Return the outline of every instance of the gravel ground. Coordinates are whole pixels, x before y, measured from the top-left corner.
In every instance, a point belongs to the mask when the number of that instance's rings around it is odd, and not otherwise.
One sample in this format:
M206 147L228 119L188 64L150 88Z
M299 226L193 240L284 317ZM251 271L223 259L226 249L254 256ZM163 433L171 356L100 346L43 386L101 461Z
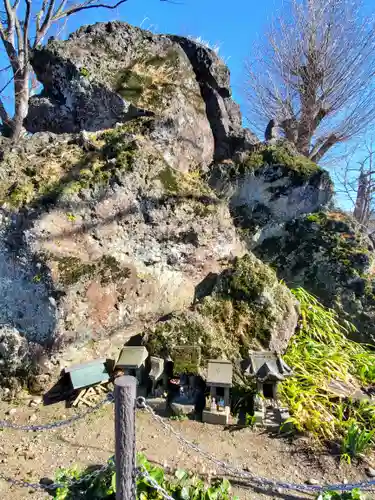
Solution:
M339 465L338 460L324 452L313 452L308 439L301 438L291 441L247 428L238 429L234 427L229 429L193 421L169 421L173 428L220 459L233 464L237 464L261 476L291 482L303 483L308 480L326 483L367 480L364 464L355 466ZM13 478L37 482L43 477L53 478L55 469L76 464L83 466L103 463L114 453L114 432L113 405L107 405L94 413L70 426L44 432L28 432L5 429L0 433L0 473ZM194 470L203 475L217 476L223 473L201 456L181 445L176 438L168 433L147 413L139 410L136 417L137 437L137 450L145 453L149 460L173 469L180 468ZM66 408L64 402L46 406L30 407L25 399L15 406L0 402L0 418L19 424L40 424L67 418L82 410ZM296 500L314 497L284 491L268 492L232 482L235 493L243 500L273 499ZM0 481L0 498L18 500L29 498L33 500L51 498L44 492L10 486L6 481Z

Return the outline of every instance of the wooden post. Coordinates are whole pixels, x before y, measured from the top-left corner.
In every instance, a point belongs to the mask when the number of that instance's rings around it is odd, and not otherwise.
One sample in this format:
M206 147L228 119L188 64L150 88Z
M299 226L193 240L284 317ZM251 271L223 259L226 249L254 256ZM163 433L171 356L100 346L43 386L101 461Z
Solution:
M115 449L116 471L116 500L135 500L136 498L134 471L135 463L135 410L136 388L136 378L131 376L122 376L115 379Z

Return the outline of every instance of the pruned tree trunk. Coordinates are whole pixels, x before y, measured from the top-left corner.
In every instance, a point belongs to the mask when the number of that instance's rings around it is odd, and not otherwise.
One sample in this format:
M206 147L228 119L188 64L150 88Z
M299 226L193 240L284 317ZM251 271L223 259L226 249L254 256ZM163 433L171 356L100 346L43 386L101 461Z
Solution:
M361 224L365 224L368 217L368 204L367 200L368 188L367 176L362 169L358 179L358 186L357 190L355 206L353 214L354 218Z
M25 130L23 125L26 117L28 113L29 89L29 71L26 67L22 72L19 78L15 78L15 112L14 117L12 121L12 128L11 137L16 141L22 136Z
M268 30L254 47L253 57L247 62L247 72L248 78L246 90L249 105L247 118L253 128L263 134L266 125L271 118L276 117L287 139L292 142L299 152L317 163L337 145L365 132L375 118L375 100L373 96L373 84L375 80L375 17L366 17L362 0L292 0L283 3L283 10L273 18Z

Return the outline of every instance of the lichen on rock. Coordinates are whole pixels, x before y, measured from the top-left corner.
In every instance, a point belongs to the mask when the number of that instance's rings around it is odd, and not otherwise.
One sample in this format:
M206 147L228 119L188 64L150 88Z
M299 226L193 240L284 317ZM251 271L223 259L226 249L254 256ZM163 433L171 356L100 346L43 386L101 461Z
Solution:
M319 167L310 160L296 153L287 142L283 141L275 145L261 144L254 146L252 151L242 156L241 160L217 164L212 168L208 180L211 187L221 196L228 200L235 223L242 229L249 229L248 242L251 248L252 242L262 238L262 232L267 232L269 224L275 225L321 209L327 205L333 196L333 184L327 172Z

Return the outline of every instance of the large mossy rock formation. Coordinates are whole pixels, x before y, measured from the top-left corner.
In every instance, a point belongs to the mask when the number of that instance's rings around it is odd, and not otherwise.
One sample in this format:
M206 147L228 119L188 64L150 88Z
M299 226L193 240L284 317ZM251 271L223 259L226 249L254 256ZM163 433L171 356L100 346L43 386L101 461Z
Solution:
M250 253L229 263L228 267L219 274L210 276L198 290L196 302L189 310L171 315L144 332L144 342L151 354L167 357L173 355L174 348L178 346L199 346L201 351L201 361L200 370L203 374L208 359L225 358L234 362L238 368L240 360L248 358L249 349L267 349L283 352L296 328L298 316L298 304L286 286L280 283L274 271ZM241 380L239 368L236 372L237 381Z
M307 214L326 209L332 196L332 184L327 173L295 152L287 143L261 144L241 124L240 110L231 97L228 69L213 51L186 38L155 34L118 22L82 27L66 41L51 41L33 52L31 63L44 91L32 97L25 127L34 134L15 145L3 138L0 142L0 384L17 385L15 377L31 375L31 387L46 387L46 377L64 365L99 357L117 357L119 347L137 332L146 331L145 340L152 354L161 354L178 344L202 345L202 370L207 359L221 355L235 361L247 355L248 348L284 350L297 322L296 303L286 287L278 282L275 273L252 254L242 257L251 248L262 259L273 264L290 285L302 284L330 304L337 302L348 317L355 316L366 340L372 333L373 288L369 279L373 251L348 222L331 226L318 215L312 221ZM350 252L347 244L341 253L343 240L358 249Z
M322 303L339 311L342 317L353 322L358 329L355 338L363 342L375 342L374 257L374 244L349 215L332 210L333 184L327 172L306 158L299 155L288 142L283 140L276 143L258 144L241 157L241 161L226 161L214 165L208 176L208 182L221 198L227 200L234 221L248 248L264 261L273 266L290 287L302 286L317 296Z
M351 217L341 212L318 212L287 222L278 235L265 238L254 250L257 255L277 268L279 274L291 287L303 286L317 296L323 304L334 307L341 313L341 317L350 320L359 329L354 338L366 342L375 342L375 281L374 276L375 254L372 242L361 230Z
M148 129L151 118L139 118L115 129L89 134L56 136L49 134L37 134L15 147L5 141L3 148L3 160L0 166L1 231L0 262L0 323L13 328L30 343L39 345L41 349L60 350L58 357L62 363L80 361L97 355L116 356L118 347L137 329L161 316L189 306L193 300L196 287L209 272L219 272L222 268L220 260L243 254L243 246L237 235L228 208L203 181L198 168L185 173L170 167L144 131ZM7 341L0 332L0 357L2 340Z

